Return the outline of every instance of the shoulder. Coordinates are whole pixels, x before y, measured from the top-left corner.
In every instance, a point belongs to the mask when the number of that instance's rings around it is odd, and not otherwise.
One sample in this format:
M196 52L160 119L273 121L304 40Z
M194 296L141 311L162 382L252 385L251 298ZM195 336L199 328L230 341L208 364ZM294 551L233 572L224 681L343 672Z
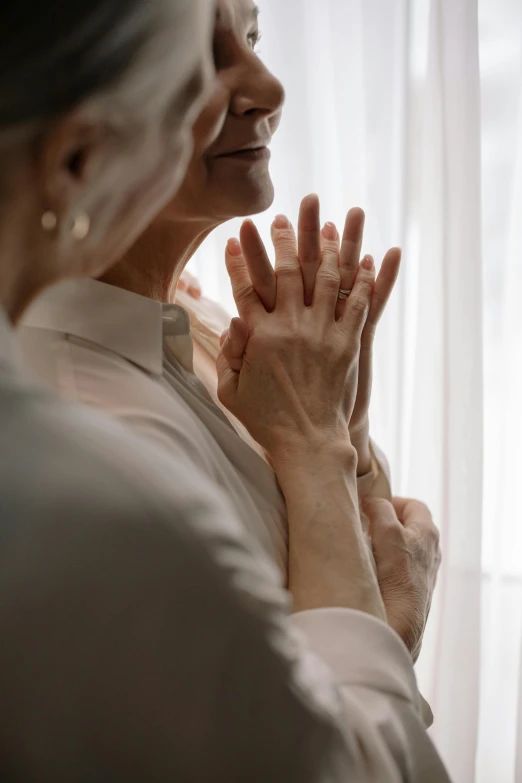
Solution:
M4 384L0 390L0 424L4 447L0 451L0 519L39 520L56 515L71 515L76 520L118 509L128 514L148 517L159 512L161 494L167 494L170 506L177 507L177 500L182 503L182 493L178 496L167 479L166 468L161 469L163 459L138 438L131 435L115 420L82 406L69 404L35 386L19 383L11 389ZM178 469L183 475L183 465Z
M173 387L166 388L162 380L163 365L161 352L152 364L157 364L155 373L124 358L115 351L108 350L88 341L59 332L29 326L20 328L20 341L25 360L38 378L56 391L64 399L102 412L125 423L125 427L167 452L171 451L175 459L183 454L182 460L186 462L190 459L209 471L205 440L201 433L201 425L190 408Z
M248 572L251 565L249 553L260 555L221 489L174 443L168 453L146 439L129 431L118 421L82 406L68 404L36 388L17 389L11 393L0 387L0 430L5 447L0 450L0 535L3 539L22 528L28 530L62 520L69 524L89 526L104 518L134 519L148 526L154 521L171 528L188 526L203 540L215 559L235 572Z

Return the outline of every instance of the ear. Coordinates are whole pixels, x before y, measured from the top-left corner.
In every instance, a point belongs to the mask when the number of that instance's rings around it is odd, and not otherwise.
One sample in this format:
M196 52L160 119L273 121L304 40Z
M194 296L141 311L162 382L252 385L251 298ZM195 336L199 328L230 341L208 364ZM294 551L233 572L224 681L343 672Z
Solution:
M84 111L80 110L67 115L52 125L41 139L37 153L36 165L42 189L43 209L50 209L63 220L75 212L75 205L82 202L82 195L90 179L96 174L96 170L101 166L101 149L108 133L107 127L90 117Z

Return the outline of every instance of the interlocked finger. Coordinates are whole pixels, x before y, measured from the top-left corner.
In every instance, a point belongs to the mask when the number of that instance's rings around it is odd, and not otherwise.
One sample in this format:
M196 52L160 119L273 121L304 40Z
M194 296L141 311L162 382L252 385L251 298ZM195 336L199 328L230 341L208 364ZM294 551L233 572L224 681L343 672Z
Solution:
M340 250L339 237L336 227L333 223L326 223L322 233L322 243L321 264L317 273L313 303L314 308L320 308L328 320L334 320L336 307L339 297L340 282L339 263L339 254Z
M294 230L288 219L282 215L278 215L272 226L272 238L275 250L275 272L277 285L276 306L286 310L300 311L303 307L304 297L304 291L302 274L297 252L297 244Z
M315 193L303 198L300 209L298 228L298 256L302 271L304 289L305 303L308 307L312 303L317 272L321 261L321 239L319 198Z
M242 250L240 243L237 239L230 239L227 245L225 257L227 270L231 281L232 290L235 302L240 316L246 320L265 311L264 307L252 284L248 269Z
M358 271L361 258L361 252L365 220L365 213L360 208L354 208L348 212L345 224L341 245L339 264L340 270L340 289L344 292L348 292L338 302L336 310L336 318L340 319L344 313L346 300L350 294L354 284Z
M241 245L253 287L268 312L272 312L276 307L277 286L276 275L256 226L251 220L246 220L242 226L240 235Z

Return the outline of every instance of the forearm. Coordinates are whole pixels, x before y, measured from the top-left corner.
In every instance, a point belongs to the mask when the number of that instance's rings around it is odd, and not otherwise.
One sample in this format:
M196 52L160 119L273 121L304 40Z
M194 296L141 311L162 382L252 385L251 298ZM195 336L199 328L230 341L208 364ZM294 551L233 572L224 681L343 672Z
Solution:
M287 503L289 523L289 588L294 600L294 611L328 607L341 607L360 610L381 619L386 618L383 604L360 521L356 483L356 454L348 439L337 444L308 443L286 451L284 458L275 456L274 466Z

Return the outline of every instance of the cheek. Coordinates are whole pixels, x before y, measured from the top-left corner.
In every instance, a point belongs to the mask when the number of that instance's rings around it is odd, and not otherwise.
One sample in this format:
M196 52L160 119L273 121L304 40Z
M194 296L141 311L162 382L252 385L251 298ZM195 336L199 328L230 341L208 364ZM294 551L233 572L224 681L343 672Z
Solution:
M282 117L282 110L281 110L271 117L269 121L272 134L276 133L281 123Z
M157 213L178 191L187 172L194 146L190 129L186 129L183 133L175 135L175 143L168 137L163 144L158 144L153 148L155 152L154 160L150 161L151 165L139 188L143 201L148 203L144 208L150 213Z
M218 80L212 97L203 110L194 125L193 134L195 149L195 154L203 154L216 140L223 129L229 105L229 95L222 83Z

